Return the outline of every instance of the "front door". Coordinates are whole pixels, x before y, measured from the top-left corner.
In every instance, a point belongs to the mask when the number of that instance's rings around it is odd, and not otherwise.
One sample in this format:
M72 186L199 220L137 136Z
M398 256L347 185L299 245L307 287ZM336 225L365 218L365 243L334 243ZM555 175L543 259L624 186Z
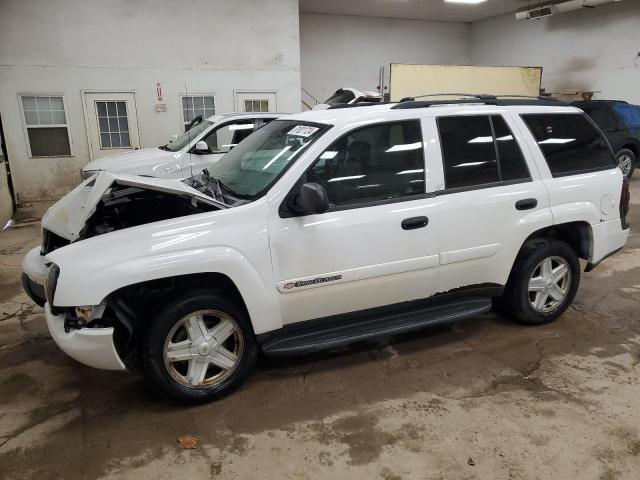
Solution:
M136 110L135 97L134 93L126 92L122 93L84 93L84 104L91 156L92 160L118 153L140 148Z
M276 96L276 92L253 92L239 91L235 93L236 105L236 112L277 112Z
M269 231L277 291L283 322L290 323L340 314L429 297L433 294L438 266L438 205L436 199L425 196L425 167L420 123L416 120L365 126L346 134L325 150L306 173L303 181L319 183L327 191L331 206L327 213L303 216L277 215L270 219Z

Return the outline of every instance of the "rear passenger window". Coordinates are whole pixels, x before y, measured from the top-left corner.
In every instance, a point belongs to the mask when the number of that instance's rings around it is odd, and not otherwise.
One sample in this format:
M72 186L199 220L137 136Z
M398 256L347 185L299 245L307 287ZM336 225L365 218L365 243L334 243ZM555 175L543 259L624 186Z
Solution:
M446 186L447 189L476 186L498 182L499 178L496 155L490 121L488 116L459 116L455 117L438 117L438 124L443 156Z
M610 148L602 135L583 114L523 114L522 117L536 140L545 157L553 177L574 173L602 170L615 167L616 163Z
M504 119L500 115L495 115L490 118L492 119L498 152L499 165L501 174L501 181L508 181L530 179L530 175L522 152L513 134Z
M320 155L316 162L307 173L307 181L321 184L326 189L331 206L347 206L425 194L424 159L420 125L418 121L405 121L365 127L351 132L339 139Z

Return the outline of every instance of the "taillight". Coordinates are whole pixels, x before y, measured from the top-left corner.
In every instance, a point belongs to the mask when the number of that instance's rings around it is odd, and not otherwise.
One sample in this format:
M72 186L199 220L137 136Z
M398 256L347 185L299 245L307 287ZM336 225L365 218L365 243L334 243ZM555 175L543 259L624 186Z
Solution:
M627 223L626 219L629 209L630 197L629 182L628 178L624 177L622 187L620 199L620 204L619 209L622 227L624 229L630 228L628 223Z

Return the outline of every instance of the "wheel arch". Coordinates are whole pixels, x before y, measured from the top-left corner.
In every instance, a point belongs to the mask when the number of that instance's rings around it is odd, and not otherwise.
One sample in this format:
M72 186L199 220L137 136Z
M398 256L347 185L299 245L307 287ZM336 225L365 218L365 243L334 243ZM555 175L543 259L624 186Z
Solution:
M114 327L114 339L120 354L126 357L135 347L140 345L149 326L160 313L167 306L190 292L198 292L217 293L236 304L246 314L253 332L253 325L247 304L234 281L227 275L217 272L204 272L170 276L166 277L147 280L122 287L110 293L105 300L107 307L105 317L111 319Z
M615 153L617 156L621 149L629 149L634 153L636 157L637 162L640 158L640 142L634 139L627 139L622 142L620 146Z
M519 252L518 256L520 255L527 244L536 239L554 239L562 241L566 243L573 248L579 258L587 260L592 256L593 233L590 224L584 221L572 221L548 226L535 231L528 236L523 243Z

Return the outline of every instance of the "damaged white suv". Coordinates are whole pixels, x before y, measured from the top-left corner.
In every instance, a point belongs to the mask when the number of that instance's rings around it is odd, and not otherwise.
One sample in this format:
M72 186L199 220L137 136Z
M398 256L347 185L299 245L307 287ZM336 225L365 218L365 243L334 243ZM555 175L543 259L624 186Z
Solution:
M141 360L145 376L159 391L177 402L192 403L213 400L237 388L250 372L259 354L282 355L335 347L371 337L409 331L488 312L497 296L510 316L524 323L539 324L555 320L573 301L580 279L579 257L587 261L586 272L625 244L629 231L625 218L629 201L628 186L603 135L580 110L551 101L484 98L464 101L410 102L308 112L273 121L247 138L206 172L186 180L162 180L104 173L91 177L51 208L43 219L43 246L25 258L25 272L37 270L46 278L46 318L52 337L65 352L85 365L122 371Z

